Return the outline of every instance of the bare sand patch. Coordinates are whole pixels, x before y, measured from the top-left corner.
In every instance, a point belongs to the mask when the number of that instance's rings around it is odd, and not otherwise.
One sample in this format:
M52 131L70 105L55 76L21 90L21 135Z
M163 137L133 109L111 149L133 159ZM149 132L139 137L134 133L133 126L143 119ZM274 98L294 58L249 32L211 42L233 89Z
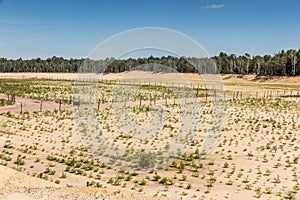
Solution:
M178 78L178 74L187 80L192 81L198 81L203 79L200 74L188 73L158 73L138 71L130 71L132 72L112 73L108 74L104 74L101 78L108 80L113 80L120 79L125 76L134 79L170 79L174 78ZM224 74L220 76L224 82L240 83L254 83L277 84L300 84L300 76L291 77L283 76L266 76L246 75L228 74ZM0 73L0 79L40 79L61 80L75 80L78 75L77 73Z

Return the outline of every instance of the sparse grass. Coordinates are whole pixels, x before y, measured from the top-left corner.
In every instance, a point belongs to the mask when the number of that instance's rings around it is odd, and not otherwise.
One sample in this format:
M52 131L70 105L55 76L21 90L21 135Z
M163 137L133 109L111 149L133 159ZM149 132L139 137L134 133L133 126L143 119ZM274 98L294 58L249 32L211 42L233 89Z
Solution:
M200 126L193 130L197 135L188 143L189 147L165 167L157 170L151 169L160 157L156 154L151 154L149 150L169 150L173 140L179 132L180 120L180 107L173 103L174 93L163 86L157 87L144 85L130 97L131 103L135 98L136 105L131 105L128 109L134 122L141 126L150 122L146 115L151 111L150 100L156 93L156 103L164 106L166 110L166 121L161 125L162 129L149 138L138 140L132 134L138 132L137 128L128 131L120 130L114 121L118 122L123 126L126 121L120 118L114 119L109 108L104 105L109 103L113 88L113 84L98 84L101 91L98 97L102 100L100 110L95 112L100 125L95 131L99 136L94 138L86 126L78 124L82 135L89 143L83 147L78 137L74 125L74 113L70 111L52 112L48 111L32 113L26 111L22 114L6 113L1 113L0 134L0 164L31 175L62 185L85 185L88 181L90 187L111 187L132 189L137 192L147 193L154 187L161 191L160 195L174 197L180 195L184 198L191 199L203 198L210 199L215 198L216 187L227 187L238 193L245 191L251 192L253 197L263 199L268 197L272 194L287 199L294 199L299 190L299 136L298 132L300 128L298 97L265 99L246 98L227 101L226 124L218 144L206 158L202 158L200 153L203 137L211 124L209 119L211 112L210 103L199 98L200 109L197 114L189 106L187 112L198 119ZM0 80L2 93L11 92L14 86L17 95L35 99L61 100L68 101L71 94L71 82L39 81L8 81ZM101 142L101 134L105 135L114 143L113 147L124 150L128 153L137 152L132 159L135 169L145 169L145 173L130 172L125 169L114 170L115 166L121 165L125 159L121 156L99 155L104 158L108 157L110 162L103 162L90 152L89 146L95 141ZM269 88L274 86L255 84L246 86ZM232 194L228 193L224 196L230 200ZM227 84L227 86L237 87L237 84ZM201 91L197 96L201 97L205 91ZM142 95L142 107L138 105ZM169 103L165 106L165 98ZM280 88L286 88L280 84ZM78 179L78 183L73 182ZM283 171L286 175L282 176Z

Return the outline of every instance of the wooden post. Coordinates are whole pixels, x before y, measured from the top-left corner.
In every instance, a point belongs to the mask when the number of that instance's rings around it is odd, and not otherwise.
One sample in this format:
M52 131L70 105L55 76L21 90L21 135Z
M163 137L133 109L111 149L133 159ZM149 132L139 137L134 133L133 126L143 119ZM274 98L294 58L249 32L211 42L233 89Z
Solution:
M214 92L215 102L217 98L216 92L216 89L214 89Z
M142 99L140 95L139 106L140 107L141 107Z
M99 111L100 107L100 99L98 99L98 104L97 108Z
M42 112L42 99L40 102L40 112Z
M23 106L22 101L20 106L21 108L20 112L22 115L23 111Z
M61 100L59 100L59 111L61 111Z

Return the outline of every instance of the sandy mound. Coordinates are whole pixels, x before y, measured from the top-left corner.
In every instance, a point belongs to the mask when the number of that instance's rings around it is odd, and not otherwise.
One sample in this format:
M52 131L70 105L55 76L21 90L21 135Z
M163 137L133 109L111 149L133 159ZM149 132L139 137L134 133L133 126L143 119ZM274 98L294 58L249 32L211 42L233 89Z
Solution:
M228 74L221 75L224 82L241 83L255 83L274 84L299 84L300 82L300 76L293 77L281 76L265 76L247 75Z
M160 199L166 199L164 198L155 198L144 194L136 193L129 191L117 189L103 189L83 187L62 187L56 184L40 179L28 176L22 173L16 171L10 168L6 167L0 165L0 199L7 200L55 200L59 199L70 200L86 200L103 199L108 200L112 199L137 200Z
M198 81L203 79L200 74L186 73L157 73L138 71L133 71L129 72L115 73L106 74L100 78L107 80L112 80L121 79L125 77L128 79L141 79L145 80L150 79L159 79L163 80L166 79L170 80L174 79L174 81L178 80L183 78L190 81ZM256 83L261 83L284 84L300 84L300 76L293 77L279 76L264 76L248 75L226 74L221 75L224 82L247 83L255 82ZM42 79L63 80L74 80L79 75L76 73L0 73L0 79Z

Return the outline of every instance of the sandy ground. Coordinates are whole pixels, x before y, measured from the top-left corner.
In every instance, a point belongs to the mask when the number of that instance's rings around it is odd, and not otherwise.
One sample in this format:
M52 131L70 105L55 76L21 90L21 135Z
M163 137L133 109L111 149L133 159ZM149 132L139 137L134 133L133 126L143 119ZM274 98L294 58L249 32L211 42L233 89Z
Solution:
M3 200L56 200L60 199L71 200L93 200L97 199L106 200L113 200L118 199L131 200L166 199L164 198L156 198L141 194L134 193L127 190L117 189L101 189L86 187L63 187L53 183L40 179L27 176L22 173L16 171L12 169L0 165L0 198Z
M121 79L125 77L129 79L132 78L138 78L146 80L147 79L172 79L174 80L183 78L192 81L196 81L203 80L203 77L201 75L189 73L182 74L178 73L156 73L136 71L133 71L129 73L128 72L108 74L101 76L102 79L110 80ZM244 76L233 74L227 74L221 75L223 82L239 83L262 83L269 84L267 83L274 84L300 84L300 76L292 77L278 76L274 77L270 76L263 76L257 77L254 75L242 75ZM73 80L78 77L78 73L0 73L0 79L41 79L62 80ZM89 77L89 74L83 74L84 77Z
M182 199L203 199L220 199L257 199L255 189L260 187L262 195L259 199L286 199L288 191L292 191L300 172L299 162L292 162L294 158L300 155L298 148L300 144L299 133L300 122L299 115L299 106L295 104L287 104L275 110L268 109L268 105L247 105L242 103L226 108L226 127L218 145L205 160L195 161L204 164L203 168L199 169L200 177L192 177L192 172L188 170L183 171L188 176L187 181L178 181L182 175L173 170L167 171L163 170L159 171L159 175L172 178L177 175L176 185L165 190L169 198ZM144 190L145 194L135 192L129 189L135 184L131 183L124 189L119 186L114 187L106 183L108 178L117 175L117 171L105 169L101 180L106 189L98 189L84 186L89 177L85 176L80 176L69 173L67 179L62 179L59 185L52 183L58 178L66 166L56 162L53 168L57 171L53 178L52 182L32 177L35 172L43 171L51 163L45 158L51 153L68 155L70 150L81 145L80 138L69 128L74 126L72 120L64 116L63 111L61 115L45 116L41 113L36 116L25 118L0 116L0 150L7 150L2 148L8 139L13 141L14 148L9 150L13 159L6 167L0 165L0 199L14 200L23 199L27 200L38 199L122 199L156 199L152 196L158 190L164 193L164 187L149 180ZM274 78L262 77L258 79L252 75L240 77L236 75L221 75L225 83L242 84L278 84L299 85L300 81L299 77L278 77ZM157 80L170 79L174 81L178 80L187 79L192 82L199 81L199 74L155 74L143 72L133 72L129 74L123 73L106 75L102 78L114 80L119 78L148 80L153 78ZM39 111L40 101L17 97L17 104L0 108L0 112L10 111L17 114L20 112L20 101L24 106L22 111ZM28 78L61 79L72 80L76 74L1 74L0 78ZM23 173L19 173L10 167L17 167L14 163L18 154L26 155L26 164L22 167ZM208 173L212 170L217 180L209 194L204 195L208 178ZM43 101L43 110L58 110L58 103ZM23 152L24 148L37 143L37 150L32 151L37 154ZM280 174L280 183L273 183L276 177ZM187 183L192 183L192 189L185 190ZM265 194L268 187L272 190L272 194ZM37 157L41 158L41 162L35 163L34 161ZM252 190L244 189L248 184L252 186ZM181 195L181 192L191 193L186 196ZM223 167L226 162L230 165L227 168ZM292 105L295 109L290 109L287 105ZM138 178L146 178L142 173ZM69 183L74 187L64 187ZM192 198L192 194L197 194L197 198ZM299 192L295 198L300 199ZM113 125L108 119L107 124ZM272 149L277 148L276 154ZM0 98L7 98L4 94ZM297 172L294 176L293 168ZM62 142L69 139L68 143ZM298 99L290 99L291 102ZM82 155L88 158L89 155ZM121 139L118 143L122 143ZM209 162L213 162L212 166Z
M12 105L1 107L0 108L0 113L4 113L8 112L15 113L20 113L22 108L22 112L37 112L41 111L40 109L41 105L41 101L27 98L19 97L15 97L16 103ZM42 101L42 111L52 111L59 110L59 103L57 103L50 101ZM60 108L63 110L68 110L72 108L72 105L63 104L62 103ZM6 99L7 97L8 96L4 94L0 94L0 99Z

